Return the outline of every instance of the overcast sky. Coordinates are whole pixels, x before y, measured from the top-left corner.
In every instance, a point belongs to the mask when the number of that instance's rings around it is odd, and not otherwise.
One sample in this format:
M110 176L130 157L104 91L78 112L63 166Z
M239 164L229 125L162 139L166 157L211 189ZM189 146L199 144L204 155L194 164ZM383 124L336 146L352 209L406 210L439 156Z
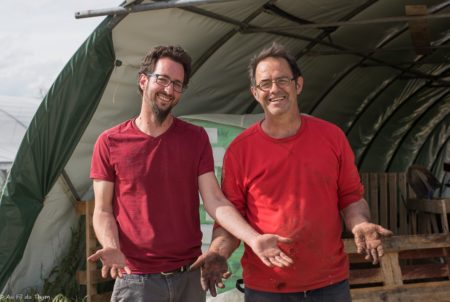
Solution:
M35 98L41 98L43 91L47 91L64 66L82 43L105 17L100 17L80 19L75 19L74 15L76 11L115 7L123 1L111 0L34 0L32 1L8 1L4 9L0 23L0 95L7 96L17 96Z

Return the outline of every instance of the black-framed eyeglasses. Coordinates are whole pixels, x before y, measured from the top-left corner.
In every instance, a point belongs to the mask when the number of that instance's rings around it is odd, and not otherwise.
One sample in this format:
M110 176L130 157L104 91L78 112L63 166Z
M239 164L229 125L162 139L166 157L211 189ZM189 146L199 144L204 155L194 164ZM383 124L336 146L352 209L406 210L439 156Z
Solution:
M294 78L284 77L280 77L273 80L264 80L260 81L258 85L254 86L257 88L261 90L266 92L270 90L274 82L279 88L282 88L287 87L290 83L290 82L294 80Z
M146 75L149 77L155 77L156 79L156 83L162 86L167 87L171 84L173 84L173 90L179 93L182 93L184 89L183 83L180 81L176 80L172 80L168 77L164 75L159 74L147 73Z

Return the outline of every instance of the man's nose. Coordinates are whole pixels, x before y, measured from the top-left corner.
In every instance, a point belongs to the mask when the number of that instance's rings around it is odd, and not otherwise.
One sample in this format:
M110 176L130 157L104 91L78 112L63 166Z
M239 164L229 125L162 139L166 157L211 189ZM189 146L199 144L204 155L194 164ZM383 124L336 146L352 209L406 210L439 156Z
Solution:
M174 90L173 87L174 83L172 81L170 84L164 87L164 91L168 94L173 94Z

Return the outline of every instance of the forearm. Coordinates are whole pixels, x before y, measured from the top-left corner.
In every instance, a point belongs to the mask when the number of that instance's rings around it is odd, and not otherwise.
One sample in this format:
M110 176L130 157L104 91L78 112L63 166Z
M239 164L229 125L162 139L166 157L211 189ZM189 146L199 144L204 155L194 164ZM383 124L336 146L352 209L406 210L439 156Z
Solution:
M96 235L98 240L104 249L107 247L120 249L120 245L119 241L118 230L116 221L114 217L111 213L99 210L94 210L93 220L93 224Z
M226 230L237 238L243 241L248 245L252 246L252 242L260 234L251 227L248 223L230 202L224 198L218 201L216 205L215 205L210 208L206 208L209 214Z
M239 246L240 240L235 237L221 227L216 227L213 231L211 243L208 250L209 251L216 253L225 258L228 259L234 251Z
M252 243L260 234L253 229L224 195L221 190L213 173L211 172L199 176L199 187L205 209L208 213L211 216L225 229L240 240L242 240L250 246L252 246Z
M351 204L342 210L343 219L348 230L352 231L355 226L363 222L370 222L370 210L367 202L363 199L358 201Z

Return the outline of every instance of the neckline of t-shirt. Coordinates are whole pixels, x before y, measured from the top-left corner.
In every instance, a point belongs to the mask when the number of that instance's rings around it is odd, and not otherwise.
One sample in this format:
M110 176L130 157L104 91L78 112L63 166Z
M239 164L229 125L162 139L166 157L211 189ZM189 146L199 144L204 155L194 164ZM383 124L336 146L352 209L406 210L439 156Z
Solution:
M173 121L172 123L166 131L160 135L155 137L147 134L143 132L138 128L136 124L136 120L138 117L131 119L131 125L132 129L140 134L145 137L151 139L157 139L161 138L165 136L172 131L173 128L175 128L177 123L178 123L177 118L173 116Z
M282 138L274 138L265 133L261 125L264 120L264 119L260 121L257 125L258 132L265 138L273 142L280 143L290 142L291 141L296 139L301 136L307 126L307 119L304 114L300 114L301 123L300 127L294 135L288 137Z

